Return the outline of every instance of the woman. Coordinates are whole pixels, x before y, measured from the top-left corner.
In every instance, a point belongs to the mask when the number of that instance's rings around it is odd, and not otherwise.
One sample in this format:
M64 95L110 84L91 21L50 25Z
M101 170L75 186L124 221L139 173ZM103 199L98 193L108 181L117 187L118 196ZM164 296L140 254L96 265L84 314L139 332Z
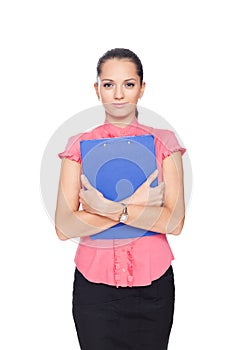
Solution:
M100 59L97 66L97 81L94 85L97 96L102 101L106 115L104 123L90 131L71 137L64 152L59 154L62 162L56 212L56 233L61 240L80 236L80 240L75 259L76 266L73 293L73 315L81 350L116 350L132 349L163 350L167 349L173 319L174 305L174 282L172 266L173 255L165 234L179 235L182 229L185 215L182 161L182 154L186 151L179 144L172 131L157 129L139 123L137 117L137 103L144 93L143 69L140 59L129 49L113 49L104 54ZM139 188L122 203L109 200L93 187L81 172L80 140L153 134L155 142L157 168ZM135 239L103 240L91 240L90 236L116 225L126 211L124 225L160 233ZM158 175L159 184L156 188L149 186Z

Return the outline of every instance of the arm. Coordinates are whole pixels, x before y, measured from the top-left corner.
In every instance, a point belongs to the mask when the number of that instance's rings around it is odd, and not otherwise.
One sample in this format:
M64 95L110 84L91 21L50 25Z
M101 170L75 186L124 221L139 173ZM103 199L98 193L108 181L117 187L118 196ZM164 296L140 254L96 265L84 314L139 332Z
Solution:
M95 214L102 216L107 217L113 220L118 221L123 208L122 203L127 205L132 204L139 206L159 206L159 207L163 204L164 192L164 182L160 183L157 187L151 187L151 183L155 180L158 175L158 170L151 173L147 180L140 186L137 189L132 195L117 202L108 199L104 197L102 193L92 186L86 177L82 174L81 177L82 183L86 190L82 189L80 191L79 198L80 196L80 201L84 210L90 213Z
M156 232L164 233L168 233L176 235L180 234L184 223L185 212L184 195L183 174L182 157L180 152L176 152L164 159L162 166L163 166L163 175L165 186L164 206L162 207L141 206L129 205L128 208L129 217L126 223L128 225Z
M79 199L79 195L81 184L80 178L81 176L81 165L77 162L64 158L62 162L58 192L55 216L55 228L59 239L66 240L70 238L93 235L102 231L115 225L117 222L107 217L96 215L83 210L79 210L80 204Z
M184 211L185 213L184 202L183 175L182 158L180 152L176 152L163 160L163 170L164 182L155 188L151 188L150 184L157 175L155 171L136 191L135 193L124 201L128 206L128 211L129 217L125 224L146 230L164 233L170 233L176 235L180 233L182 229L184 221ZM83 183L87 191L80 190L80 201L82 202L84 210L90 213L94 213L118 221L122 208L120 203L107 200L102 196L98 195L96 191L89 183L85 177ZM165 189L164 203L163 207L160 206L163 195L164 185Z

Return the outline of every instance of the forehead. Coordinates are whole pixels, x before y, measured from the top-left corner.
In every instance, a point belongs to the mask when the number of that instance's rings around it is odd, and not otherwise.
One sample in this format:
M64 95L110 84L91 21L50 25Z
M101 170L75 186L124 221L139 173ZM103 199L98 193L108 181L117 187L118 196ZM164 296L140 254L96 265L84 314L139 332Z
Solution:
M103 63L101 69L100 78L103 79L110 79L115 80L131 78L139 78L136 67L135 63L132 62L127 59L117 59L113 58L115 59L110 59Z

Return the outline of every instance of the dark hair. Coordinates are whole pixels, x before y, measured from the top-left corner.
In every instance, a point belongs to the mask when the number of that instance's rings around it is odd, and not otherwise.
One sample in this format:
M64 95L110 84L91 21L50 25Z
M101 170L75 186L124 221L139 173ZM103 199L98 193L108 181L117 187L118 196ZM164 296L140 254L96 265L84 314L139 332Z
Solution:
M137 73L140 78L140 84L142 84L143 80L143 69L142 64L139 58L135 53L128 49L120 48L116 48L108 51L99 59L97 66L97 81L100 74L101 74L101 70L102 66L107 60L116 58L117 59L126 59L134 63L136 66Z

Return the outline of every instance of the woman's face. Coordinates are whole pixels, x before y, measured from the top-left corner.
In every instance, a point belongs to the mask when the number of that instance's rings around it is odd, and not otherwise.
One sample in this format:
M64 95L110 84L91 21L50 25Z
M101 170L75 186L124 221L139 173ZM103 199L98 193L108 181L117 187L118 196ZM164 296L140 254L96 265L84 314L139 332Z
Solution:
M135 117L135 111L138 100L143 94L145 86L145 83L140 84L140 78L137 73L135 64L127 59L110 59L102 64L101 71L98 82L95 87L98 98L100 98L104 106L107 117L114 119L131 118Z

